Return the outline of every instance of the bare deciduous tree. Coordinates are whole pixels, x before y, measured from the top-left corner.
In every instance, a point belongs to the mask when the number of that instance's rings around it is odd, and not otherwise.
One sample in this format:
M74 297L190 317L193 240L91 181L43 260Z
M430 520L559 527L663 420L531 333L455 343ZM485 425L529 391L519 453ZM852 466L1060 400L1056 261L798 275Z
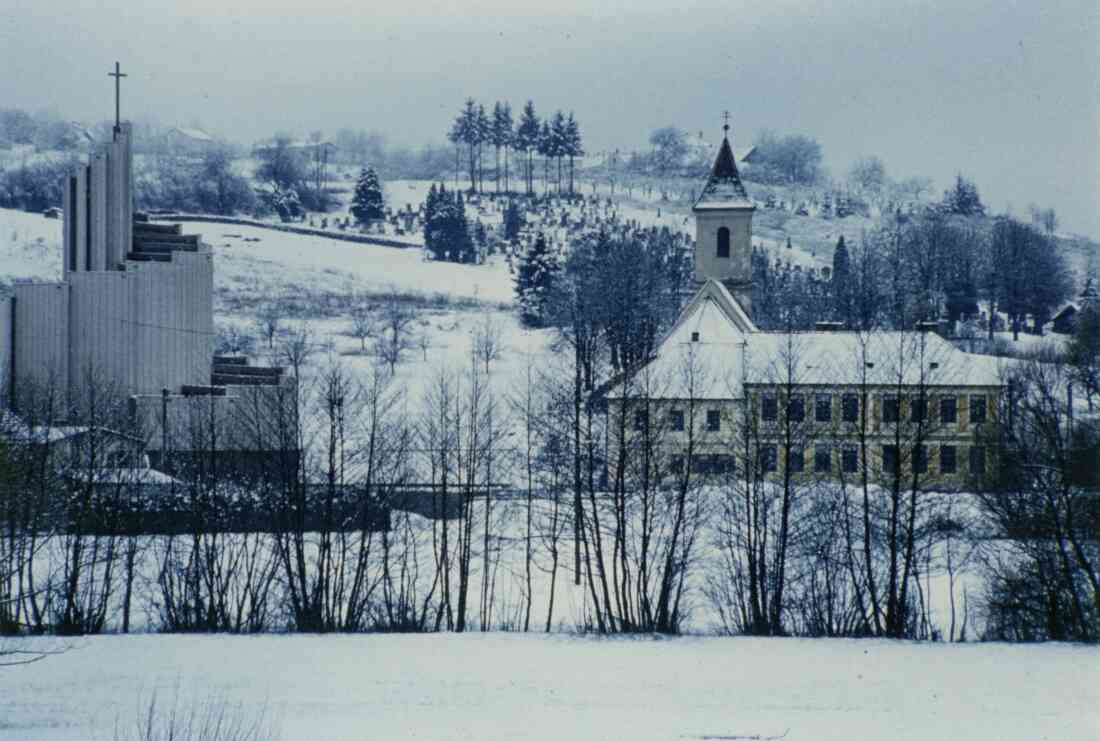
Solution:
M406 351L412 348L411 325L416 317L397 293L392 291L384 300L378 318L378 330L379 334L375 343L375 350L379 359L387 366L392 376Z
M362 352L366 352L366 340L374 334L375 328L375 320L372 312L364 300L360 299L354 303L349 312L350 328L350 335L360 340Z
M272 301L263 304L257 313L255 323L259 333L267 343L269 350L274 351L274 342L282 327L282 312L276 302Z

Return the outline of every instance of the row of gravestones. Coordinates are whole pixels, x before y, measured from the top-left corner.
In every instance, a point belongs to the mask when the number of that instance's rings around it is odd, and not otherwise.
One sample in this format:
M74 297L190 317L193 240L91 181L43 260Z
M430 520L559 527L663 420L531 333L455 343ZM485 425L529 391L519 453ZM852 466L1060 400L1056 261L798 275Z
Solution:
M916 201L903 201L889 200L876 208L859 198L836 194L825 193L822 198L813 197L809 199L796 202L777 198L770 192L763 202L757 202L765 208L772 210L787 211L802 216L813 216L826 219L834 218L844 218L851 215L870 217L877 212L881 214L914 215L924 206Z

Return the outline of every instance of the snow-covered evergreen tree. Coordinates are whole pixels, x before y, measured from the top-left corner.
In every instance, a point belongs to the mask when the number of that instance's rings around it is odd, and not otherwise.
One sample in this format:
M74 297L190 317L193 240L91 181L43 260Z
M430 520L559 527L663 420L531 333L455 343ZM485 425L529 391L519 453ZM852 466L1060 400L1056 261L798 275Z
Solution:
M477 249L471 236L465 210L465 205L461 193L457 193L451 208L448 232L450 261L462 263L472 263L477 261Z
M433 183L425 200L424 231L424 239L426 248L434 260L447 260L447 231L448 213L447 202L449 198L442 183L437 188Z
M515 280L515 290L520 309L521 319L527 326L536 327L545 326L549 318L549 302L560 267L544 236L540 234L532 244L521 254Z
M350 210L355 219L361 224L366 224L375 220L384 218L384 200L382 187L377 174L373 168L369 166L363 168L357 182Z
M945 191L941 207L948 213L966 216L985 214L985 207L981 201L976 184L958 174L954 186Z
M470 235L464 204L461 194L450 194L441 183L437 189L434 185L430 188L425 204L424 236L426 248L434 260L468 263L476 262L477 256L477 249Z

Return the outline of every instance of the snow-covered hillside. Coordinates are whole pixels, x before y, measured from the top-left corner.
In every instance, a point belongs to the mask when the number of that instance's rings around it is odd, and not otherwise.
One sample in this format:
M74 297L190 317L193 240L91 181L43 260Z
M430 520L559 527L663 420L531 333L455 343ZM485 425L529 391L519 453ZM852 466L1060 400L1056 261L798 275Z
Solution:
M422 249L403 249L351 243L319 237L299 235L254 227L204 223L187 223L184 231L199 233L215 252L215 290L240 286L254 286L270 296L283 289L304 287L357 290L376 292L391 289L430 297L440 294L454 298L475 298L492 303L511 302L513 293L512 278L504 261L491 259L486 265L463 265L425 261ZM0 278L50 280L60 278L61 221L15 210L0 209Z

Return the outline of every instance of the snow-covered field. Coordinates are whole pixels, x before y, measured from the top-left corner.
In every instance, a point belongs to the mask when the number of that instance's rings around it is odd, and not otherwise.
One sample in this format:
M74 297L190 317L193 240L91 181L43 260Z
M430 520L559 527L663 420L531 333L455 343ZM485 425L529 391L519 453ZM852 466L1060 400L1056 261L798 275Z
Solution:
M345 283L363 290L376 292L391 289L430 296L441 294L454 298L473 298L494 303L511 302L513 295L513 280L503 259L492 258L485 265L465 265L424 260L424 250L414 248L402 249L352 243L244 226L212 224L185 224L185 230L203 233L203 239L214 247L216 286L245 282L260 277L275 284L275 288L291 283L336 289L339 284Z
M958 739L1084 741L1100 737L1100 649L1073 645L943 645L876 641L722 638L622 639L498 634L319 636L109 636L72 640L67 651L35 664L0 670L0 738L45 741L112 739L115 723L130 723L153 691L166 704L178 687L182 705L192 697L222 696L250 715L265 711L278 719L284 741L327 741L371 739L506 739L663 741L677 739L785 738L789 741L852 741ZM9 645L25 648L58 642L24 638Z

